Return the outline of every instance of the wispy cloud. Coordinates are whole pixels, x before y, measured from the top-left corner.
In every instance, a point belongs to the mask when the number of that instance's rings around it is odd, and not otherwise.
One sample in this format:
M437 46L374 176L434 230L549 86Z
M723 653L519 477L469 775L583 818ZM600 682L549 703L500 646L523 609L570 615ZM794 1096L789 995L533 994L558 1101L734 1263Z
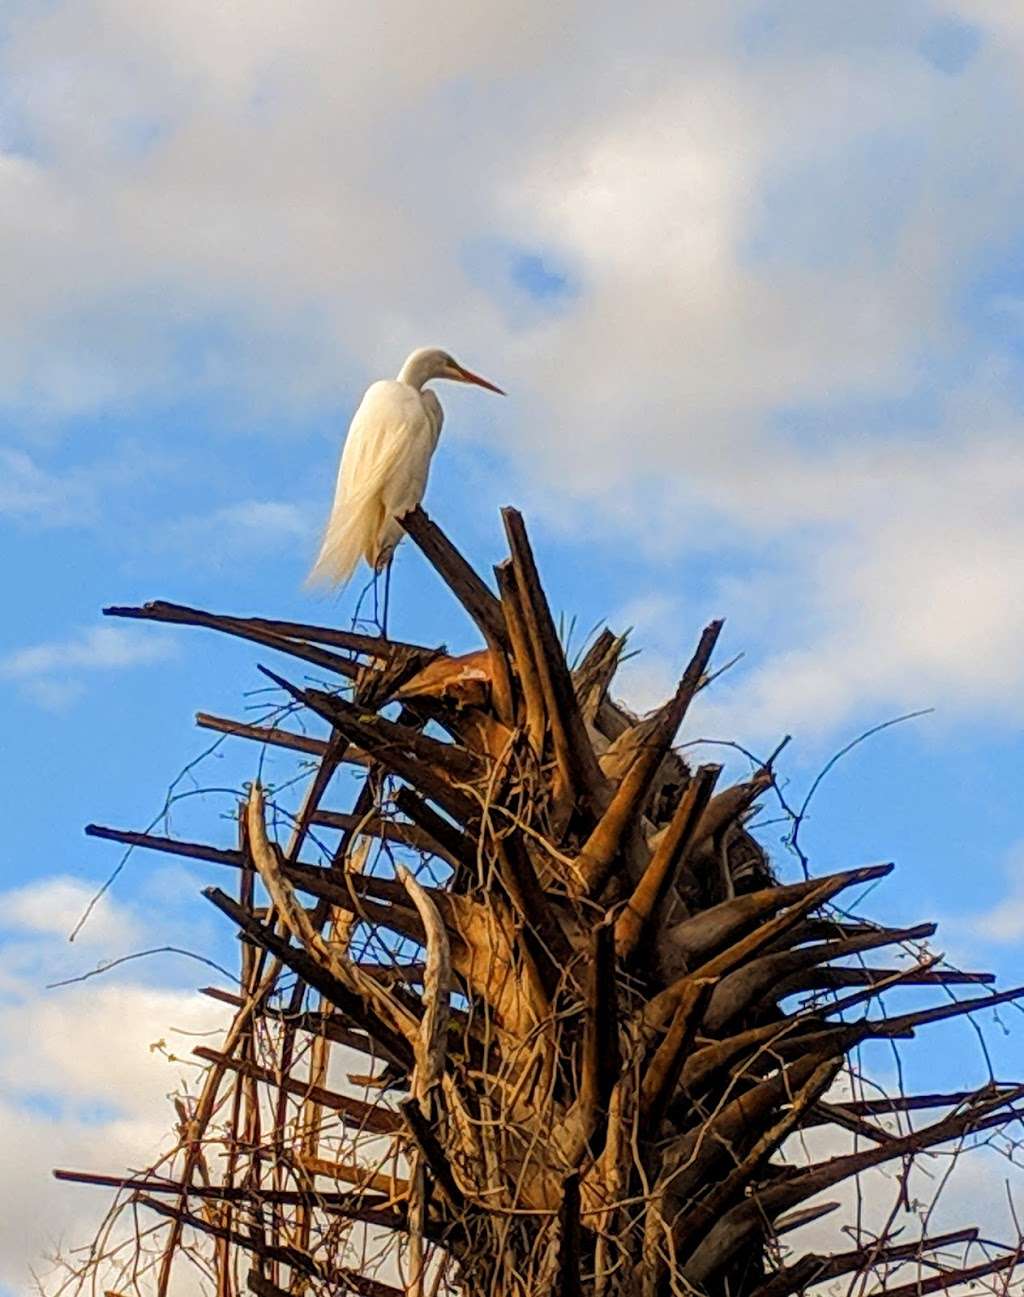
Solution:
M981 715L1004 725L1024 715L1024 666L1017 648L1024 633L1024 521L1018 508L1024 473L1020 435L999 430L943 443L839 449L816 465L779 462L781 488L773 493L774 521L760 522L770 559L722 590L731 632L759 650L707 700L721 731L760 740L791 728L817 737L849 723L856 713L882 714L933 706L949 720ZM755 507L756 485L734 486L728 510L737 528Z
M270 543L289 538L301 539L307 537L313 529L308 515L295 504L277 501L249 501L221 508L213 516L214 522L239 535L260 544L265 540Z
M97 627L83 632L79 637L63 641L45 643L17 650L0 661L0 673L15 679L29 679L59 671L120 669L163 659L175 651L172 640L161 636L137 636L115 628Z
M77 472L60 475L49 472L39 466L28 452L18 448L0 446L0 516L45 526L61 526L88 520L94 516L95 493L92 485Z
M0 894L0 929L13 939L36 936L67 938L77 926L96 891L95 886L67 876L52 876ZM94 905L76 940L76 946L115 945L126 952L138 940L143 929L129 907L118 904L108 895L104 895Z
M172 550L190 563L217 566L236 560L286 552L306 546L310 549L319 520L313 508L304 508L292 502L272 500L247 500L216 508L212 511L175 520L154 537L158 548Z
M84 677L91 673L120 670L164 660L174 655L177 647L169 637L147 633L127 632L118 628L102 626L84 630L72 638L33 645L16 650L0 659L0 678L10 680L41 705L51 709L59 709L74 701L84 686Z
M1018 944L1024 936L1024 842L1011 852L1006 865L1007 890L1003 897L986 911L957 920L958 924L964 927L974 935L996 944Z

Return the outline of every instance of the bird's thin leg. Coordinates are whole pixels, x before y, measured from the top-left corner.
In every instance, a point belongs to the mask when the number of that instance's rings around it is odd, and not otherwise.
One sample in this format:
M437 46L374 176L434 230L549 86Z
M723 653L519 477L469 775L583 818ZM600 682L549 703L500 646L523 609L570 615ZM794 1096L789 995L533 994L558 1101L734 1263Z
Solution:
M375 568L372 582L373 588L373 621L379 632L380 628L379 585L380 568Z
M388 561L385 568L384 584L383 617L381 629L382 637L387 638L388 617L390 596L390 589L393 561L393 556Z
M352 625L354 629L359 626L361 608L366 597L372 588L376 591L376 573L371 581L366 584L361 591L357 601L352 620ZM376 593L375 594L375 606L376 604ZM376 611L374 615L376 618Z

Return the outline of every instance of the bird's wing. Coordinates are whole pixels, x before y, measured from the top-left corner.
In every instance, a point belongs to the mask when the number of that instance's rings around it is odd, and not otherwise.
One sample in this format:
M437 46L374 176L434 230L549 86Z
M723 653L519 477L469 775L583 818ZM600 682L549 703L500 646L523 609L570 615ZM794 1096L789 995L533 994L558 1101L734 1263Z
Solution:
M378 558L387 558L400 542L404 532L397 520L421 503L426 490L431 460L437 444L443 420L443 412L437 397L430 390L420 393L421 416L414 425L410 424L403 437L403 449L399 465L385 477L381 489L382 518L378 552Z
M425 491L431 460L437 444L444 414L437 398L430 390L420 393L418 415L415 421L410 421L396 438L401 444L400 464L386 474L381 488L384 502L389 518L400 516L421 502Z
M370 386L352 420L341 457L333 506L320 553L309 580L340 584L347 580L362 556L373 564L378 556L382 535L395 513L407 511L422 498L430 456L436 443L435 420L418 392L396 381L381 381Z
M340 463L335 506L357 507L365 500L386 494L390 497L402 496L406 478L417 476L425 454L428 461L436 442L434 419L422 396L402 383L387 381L373 384L368 390L352 421Z

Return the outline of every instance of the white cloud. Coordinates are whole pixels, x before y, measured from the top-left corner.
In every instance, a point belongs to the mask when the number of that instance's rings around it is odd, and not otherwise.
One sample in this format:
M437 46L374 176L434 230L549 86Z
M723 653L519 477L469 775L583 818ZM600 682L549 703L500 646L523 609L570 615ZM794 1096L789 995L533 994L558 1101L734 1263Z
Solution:
M848 727L859 715L881 718L917 708L936 707L939 722L981 716L999 724L1016 723L1024 712L1024 667L1017 648L1024 632L1024 524L1018 504L1024 479L1024 455L1019 438L999 427L998 433L929 443L840 448L813 461L779 457L771 486L772 514L757 510L757 496L766 486L738 477L723 487L719 508L736 532L746 533L757 556L743 576L724 579L708 610L727 615L725 657L743 648L747 658L699 701L701 726L755 744L789 731L815 739ZM644 697L649 673L660 683L678 667L679 621L671 630L655 628L652 657L639 657L630 668Z
M186 560L206 565L221 565L243 559L311 547L319 521L318 510L284 501L266 500L248 500L218 508L209 513L176 520L155 535L154 542L159 549L171 549Z
M759 555L759 590L734 588L741 614L772 604L757 628L772 656L752 683L762 728L839 725L850 710L956 699L965 707L1024 702L1024 680L1006 647L1019 635L1018 526L1007 507L1021 470L1019 412L992 409L1003 380L954 309L973 267L1012 235L1024 190L1024 165L1011 137L989 127L1020 112L1024 43L1019 20L984 0L900 6L899 12L799 4L757 42L758 5L654 6L657 22L637 24L615 6L552 6L520 0L511 16L451 0L422 11L387 2L352 13L320 0L283 10L229 0L211 28L205 8L88 0L81 4L24 5L8 23L3 100L16 127L0 163L0 251L21 270L0 310L0 395L13 405L69 411L167 393L229 393L246 409L292 412L331 401L365 375L394 370L408 346L433 338L492 363L513 394L496 436L542 503L555 499L565 525L585 529L583 506L599 499L602 526L632 534L652 558L689 546ZM944 422L923 438L893 420L884 443L859 432L795 438L773 416L799 405L912 395L923 360L973 371L980 392L947 398ZM260 499L178 524L166 541L195 551L211 533L225 554L257 554L309 535L297 505ZM579 294L556 313L522 312L514 289L467 269L481 238L540 250L570 271ZM980 24L980 41L958 76L923 55L931 28L952 16ZM16 464L42 514L59 487ZM467 435L457 410L446 435ZM60 684L35 685L57 704Z
M6 1208L0 1224L0 1281L19 1294L30 1292L29 1268L47 1270L46 1258L89 1242L111 1201L109 1191L53 1181L51 1172L56 1167L116 1174L149 1166L167 1151L176 1118L167 1096L187 1084L194 1093L197 1071L186 1060L195 1041L190 1033L206 1033L224 1020L216 1005L194 994L152 990L128 984L86 987L25 997L13 1006L0 1007L0 1018L7 1044L0 1054L3 1126L10 1142L0 1173L0 1188ZM163 1038L180 1061L169 1061L166 1052L150 1047Z
M59 526L90 519L93 515L94 505L93 490L80 474L74 473L62 477L48 472L39 466L27 452L13 447L0 447L0 516L20 520L28 520L50 526Z
M0 894L0 929L16 935L30 933L67 938L76 927L97 889L80 880L65 876L53 876ZM125 950L138 941L142 928L127 907L116 905L108 893L96 903L77 940L77 945L116 944Z
M1007 887L1005 895L986 911L974 915L960 916L955 922L973 935L991 943L1004 944L1018 943L1024 935L1024 844L1019 844L1010 852L1006 865L1005 872Z
M221 508L214 516L216 520L261 544L283 538L306 538L310 529L309 521L298 507L289 503L274 501L248 501Z
M70 669L98 670L119 669L164 658L174 649L168 638L137 636L112 627L96 627L83 632L78 638L60 642L45 643L15 651L0 661L0 671L9 678L22 679Z
M89 1242L110 1202L110 1192L53 1181L54 1167L114 1173L144 1168L167 1150L176 1117L167 1096L187 1085L194 1093L197 1070L188 1060L197 1033L207 1033L224 1023L225 1008L192 992L140 982L140 965L127 965L97 978L51 991L45 983L83 971L83 963L123 956L143 932L134 910L106 896L72 947L66 939L93 889L69 877L51 876L0 895L3 924L3 975L0 983L0 1117L7 1141L0 1165L0 1199L5 1204L0 1226L0 1285L19 1295L34 1292L29 1270L46 1273L51 1254ZM149 934L166 938L169 911L176 917L178 908L168 905L159 920L147 919Z
M990 130L974 138L985 108L972 102L992 71L982 56L959 80L943 76L917 52L918 19L882 27L871 61L837 52L826 20L801 41L790 32L756 60L743 49L742 27L756 5L660 7L658 23L636 25L612 6L514 5L515 20L452 0L421 13L387 2L355 15L319 0L280 13L235 2L221 6L213 35L202 8L92 0L80 5L26 6L8 31L6 100L25 142L0 173L9 201L0 239L25 267L9 310L8 394L58 402L104 401L110 382L136 391L172 383L224 385L284 402L337 388L354 362L394 369L406 343L434 335L439 326L511 360L520 399L540 398L543 371L562 372L574 397L601 415L589 432L603 452L587 466L604 479L618 464L611 438L644 390L643 417L631 429L646 454L708 417L741 421L759 406L902 377L909 352L942 305L950 237L980 241L1005 218L998 184L969 219L944 202L931 215L899 205L882 246L865 253L858 204L883 181L868 171L841 192L824 192L827 224L847 262L824 275L792 258L761 266L745 249L760 220L764 178L789 167L847 158L879 131L900 127L936 152L920 161L920 186L940 176L952 187L977 162L977 149L1003 150L1013 179L1013 152ZM584 294L559 325L540 322L523 337L505 327L508 304L485 297L463 268L466 243L492 236L549 246L581 269ZM215 314L228 344L177 361L166 328ZM847 42L877 22L833 17ZM936 238L921 238L920 219L937 221ZM495 72L510 92L494 94ZM602 94L580 99L599 80Z
M131 633L115 627L100 626L84 630L72 639L42 643L16 650L0 659L0 677L13 681L42 706L58 709L74 701L82 691L81 674L90 672L120 670L164 660L176 653L176 646L169 637L147 633Z
M204 1030L223 1019L223 1007L194 994L138 985L128 981L108 985L100 979L83 985L32 994L0 1012L0 1019L12 1033L15 1021L29 1014L32 1028L6 1050L0 1065L5 1091L32 1099L41 1096L57 1100L71 1110L101 1104L138 1117L152 1111L152 1099L165 1093L170 1069L165 1054L149 1049L158 1039L166 1039L168 1050L187 1060L193 1043L183 1033ZM185 1074L194 1078L198 1071L194 1062L186 1065Z
M84 695L85 689L81 681L41 677L20 681L19 687L23 695L31 700L44 710L55 713L65 712Z

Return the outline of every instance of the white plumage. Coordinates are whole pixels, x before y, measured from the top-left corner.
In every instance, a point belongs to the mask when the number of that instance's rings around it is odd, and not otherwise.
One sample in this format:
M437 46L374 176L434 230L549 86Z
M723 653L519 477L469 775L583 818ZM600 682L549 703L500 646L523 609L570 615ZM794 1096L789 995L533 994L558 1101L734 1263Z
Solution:
M422 386L437 377L478 385L497 392L502 390L464 368L441 349L429 348L415 351L404 364L396 380L377 381L368 388L352 420L341 457L333 506L316 563L308 579L312 583L342 586L349 580L362 557L376 573L387 566L404 533L397 520L422 501L443 421L443 411L435 394Z

